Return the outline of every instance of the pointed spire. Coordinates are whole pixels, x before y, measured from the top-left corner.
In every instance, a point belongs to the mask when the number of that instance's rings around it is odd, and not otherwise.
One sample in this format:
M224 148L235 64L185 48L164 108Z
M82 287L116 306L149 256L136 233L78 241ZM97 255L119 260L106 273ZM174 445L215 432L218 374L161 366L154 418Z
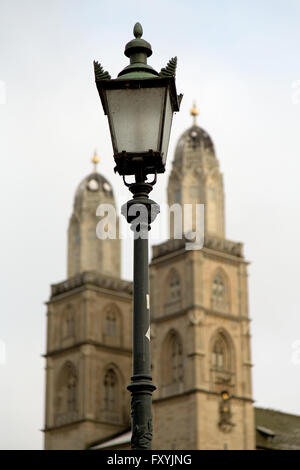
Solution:
M97 164L98 164L100 160L97 154L97 152L95 149L93 157L91 161L93 163L94 167L94 173L97 173Z
M190 112L191 116L193 116L193 125L196 126L197 124L196 119L197 121L197 117L199 114L199 110L197 108L195 100L193 103L193 106Z

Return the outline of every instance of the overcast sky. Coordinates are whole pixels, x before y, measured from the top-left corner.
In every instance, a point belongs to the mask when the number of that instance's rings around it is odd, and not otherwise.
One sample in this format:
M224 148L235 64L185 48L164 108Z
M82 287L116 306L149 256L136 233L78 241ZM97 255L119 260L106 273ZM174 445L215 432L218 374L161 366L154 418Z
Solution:
M225 182L227 238L245 243L245 254L249 262L250 315L252 319L253 390L257 405L300 414L300 342L299 253L300 223L299 218L300 126L300 66L299 55L300 33L300 0L208 0L137 1L69 0L0 0L0 122L1 190L0 205L1 228L0 369L0 449L37 449L43 446L41 430L44 424L44 360L46 327L44 302L49 298L50 285L66 277L66 232L76 186L91 169L90 161L94 148L98 149L101 162L99 169L111 182L115 190L118 207L128 199L128 190L123 187L120 177L113 174L112 152L108 127L94 83L92 61L97 58L113 77L129 62L123 54L125 43L131 39L134 22L140 21L144 29L144 38L152 44L153 55L148 62L159 71L174 54L178 56L177 88L184 96L180 113L175 116L166 175L161 175L152 195L157 202L165 203L167 181L176 142L182 132L191 125L189 111L195 98L200 109L199 124L212 136ZM123 277L132 278L131 243L126 243L126 254L123 248ZM5 358L1 345L5 344Z

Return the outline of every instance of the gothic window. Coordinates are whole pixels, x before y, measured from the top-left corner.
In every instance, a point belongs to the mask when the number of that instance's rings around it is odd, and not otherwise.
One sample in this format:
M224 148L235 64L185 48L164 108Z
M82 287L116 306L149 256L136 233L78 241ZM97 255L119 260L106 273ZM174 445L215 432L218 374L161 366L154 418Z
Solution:
M222 387L226 387L222 390L226 390L231 393L233 392L236 382L236 378L234 344L228 332L222 328L217 331L214 335L210 344L210 377L211 389L216 392L220 393Z
M175 302L181 299L181 286L180 279L177 272L173 270L169 279L169 294L168 298L169 302Z
M225 312L229 311L228 310L228 300L229 296L228 287L224 277L222 273L218 272L214 278L212 284L211 299L212 307L213 309Z
M122 391L123 387L122 386L123 382L121 374L116 370L114 366L110 366L105 369L104 374L99 375L100 382L100 386L97 390L101 389L101 396L100 405L98 413L99 419L112 424L122 424L124 420L123 399Z
M66 326L67 336L73 336L74 334L74 313L71 311L69 311L67 316L66 321L67 325Z
M116 410L117 402L117 378L116 374L113 369L109 369L106 373L104 379L104 409L107 411L114 411Z
M212 355L212 359L213 367L219 370L224 370L226 361L226 347L225 343L221 337L219 337L215 342Z
M212 366L214 370L221 371L230 371L231 367L231 360L230 345L225 337L222 333L218 333L213 344L212 353Z
M72 362L68 361L64 365L60 371L57 382L55 401L55 418L56 424L63 424L71 421L76 418L77 410L77 403L78 381L77 377L76 368Z
M106 315L106 319L105 330L106 335L111 336L116 336L117 334L117 322L116 313L113 309L109 309Z
M171 382L173 383L178 382L182 382L183 378L183 374L182 353L182 346L180 341L176 334L173 334L171 338L170 344L171 374Z
M169 387L173 385L177 386L183 383L183 352L182 343L179 336L175 331L171 331L168 335L165 342L164 350L163 354L165 358L163 367L162 371L163 375L162 380L165 385Z
M75 411L76 409L76 387L77 383L76 378L75 376L70 376L67 383L67 407L68 411Z
M63 339L73 337L75 333L75 316L73 308L69 304L63 314L62 325L62 337Z
M122 339L122 319L121 312L115 304L111 304L106 308L104 310L104 316L102 328L103 328L103 339L105 343L115 346L120 346Z

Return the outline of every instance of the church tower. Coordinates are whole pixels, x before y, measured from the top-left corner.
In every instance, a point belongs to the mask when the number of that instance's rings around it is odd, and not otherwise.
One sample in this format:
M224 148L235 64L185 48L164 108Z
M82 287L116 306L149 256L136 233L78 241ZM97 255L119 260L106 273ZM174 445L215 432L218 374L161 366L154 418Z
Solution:
M105 243L100 243L96 235L95 229L99 220L96 213L99 204L106 204L115 207L115 203L111 185L96 169L99 159L96 152L92 160L94 167L94 171L85 178L79 185L75 194L73 212L69 222L68 237L68 277L72 277L81 272L94 270L111 276L120 277L120 261L121 253L119 236L115 239L106 238ZM116 235L119 229L118 217L116 217Z
M224 239L225 233L224 199L223 176L220 172L219 165L215 152L214 145L209 135L201 128L197 126L196 121L198 110L194 104L191 114L193 117L193 125L183 133L178 142L176 148L172 171L169 179L168 190L168 205L179 204L183 209L183 215L186 211L185 204L191 204L195 209L195 204L204 204L204 225L205 233L219 237ZM190 226L185 226L183 231L185 232L196 229L195 222L195 210L191 214ZM173 225L171 222L171 237L174 235L173 230Z
M227 240L225 234L223 179L212 141L208 133L196 125L197 112L195 105L192 111L193 125L181 135L178 141L168 187L168 204L204 204L205 217L204 244L202 249L186 250L186 239L174 239L174 232L168 241L153 247L153 255L150 272L151 332L151 345L153 381L157 386L154 397L154 449L255 449L254 418L251 381L250 333L249 328L247 262L244 257L242 244Z
M109 204L116 206L111 185L97 170L98 157L93 155L94 171L82 180L75 193L74 207L68 230L68 276L66 280L51 286L51 296L48 302L47 323L46 384L45 449L83 449L96 439L102 439L127 429L130 423L130 397L126 387L131 375L131 363L132 333L131 329L132 307L132 283L120 279L120 239L99 239L96 234L96 229L99 219L95 214L100 204Z

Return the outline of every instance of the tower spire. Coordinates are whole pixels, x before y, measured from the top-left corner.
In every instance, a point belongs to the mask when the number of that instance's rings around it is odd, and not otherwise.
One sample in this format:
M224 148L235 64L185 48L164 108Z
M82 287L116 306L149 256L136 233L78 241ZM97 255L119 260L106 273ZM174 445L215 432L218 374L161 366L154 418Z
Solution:
M99 159L98 154L97 156L97 152L95 149L93 157L91 161L93 163L94 167L94 173L97 173L97 166L100 160Z
M196 101L194 101L193 104L193 106L190 112L190 113L193 118L193 125L196 126L197 124L197 115L199 115L199 110L198 110L196 105Z

